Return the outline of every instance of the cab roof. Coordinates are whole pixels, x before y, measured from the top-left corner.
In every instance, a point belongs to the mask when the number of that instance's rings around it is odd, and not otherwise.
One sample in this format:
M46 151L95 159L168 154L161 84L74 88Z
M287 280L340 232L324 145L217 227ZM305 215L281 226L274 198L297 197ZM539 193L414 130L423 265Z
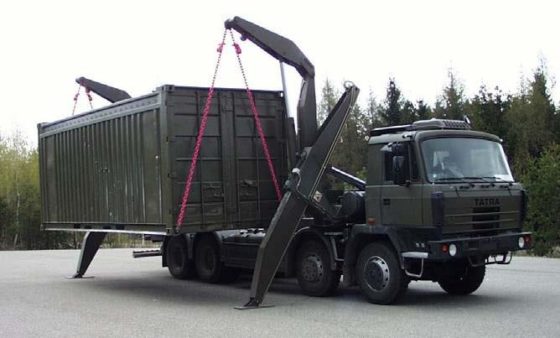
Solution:
M386 127L373 129L370 134L369 144L374 144L396 142L400 142L415 139L421 139L439 137L471 137L488 139L492 141L501 142L501 139L494 135L483 132L471 130L470 124L465 121L436 119L417 121L408 125Z
M437 119L433 118L429 120L420 120L408 125L402 125L376 128L370 131L370 136L379 136L385 134L398 133L406 131L427 130L447 129L458 130L470 130L471 128L469 121L454 120L442 119Z

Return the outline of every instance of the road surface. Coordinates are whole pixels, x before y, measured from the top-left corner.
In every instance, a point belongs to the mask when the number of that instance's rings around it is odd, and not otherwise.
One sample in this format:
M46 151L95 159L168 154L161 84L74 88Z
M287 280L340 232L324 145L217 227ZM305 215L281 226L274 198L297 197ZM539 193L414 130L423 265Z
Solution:
M414 337L423 336L446 337L560 337L560 259L515 257L510 266L489 266L485 282L475 294L465 297L449 297L433 282L412 282L406 295L400 304L391 306L380 306L367 303L356 288L340 289L337 296L329 298L311 298L301 294L295 281L291 279L279 279L274 282L265 302L276 307L255 310L239 311L232 308L247 301L250 284L248 277L229 285L211 285L196 281L174 280L162 266L159 256L135 260L131 258L132 249L102 249L98 254L88 272L92 279L72 280L63 278L74 273L79 251L54 251L0 252L0 337L181 337L261 337L265 336L290 337L363 337L367 336L392 337Z

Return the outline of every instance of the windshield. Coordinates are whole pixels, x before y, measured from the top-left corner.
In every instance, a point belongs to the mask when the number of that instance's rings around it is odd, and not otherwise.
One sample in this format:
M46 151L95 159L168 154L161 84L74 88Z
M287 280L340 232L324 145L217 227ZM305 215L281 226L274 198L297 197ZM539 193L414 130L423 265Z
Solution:
M484 139L470 138L437 138L423 141L421 147L428 180L432 182L457 181L495 181L513 182L513 178L509 169L505 155L500 143Z

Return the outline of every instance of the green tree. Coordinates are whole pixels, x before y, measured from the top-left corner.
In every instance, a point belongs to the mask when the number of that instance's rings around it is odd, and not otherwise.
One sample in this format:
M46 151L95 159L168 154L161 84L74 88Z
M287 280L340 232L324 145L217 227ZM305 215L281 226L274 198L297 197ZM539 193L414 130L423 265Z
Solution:
M331 164L344 170L354 174L363 171L367 164L367 159L366 155L367 147L367 138L369 131L369 122L368 117L357 103L353 108L343 129L340 137L338 141L331 160Z
M404 98L394 79L390 77L385 99L382 105L379 105L377 109L377 121L380 125L389 126L409 124L419 119L425 119L431 117L431 110L429 106L425 104L423 100L419 100L416 107L411 101Z
M368 94L367 103L365 114L366 114L369 120L369 128L372 129L383 126L383 123L379 114L380 112L380 107L372 90L370 90Z
M40 231L40 203L38 161L38 151L29 147L24 137L19 133L15 133L13 137L7 138L0 138L0 248L21 249L38 249L67 247L68 233L53 233Z
M464 115L464 106L465 102L464 93L464 87L457 78L452 69L448 69L448 84L444 87L442 95L436 102L434 110L434 114L436 118L457 119L462 119Z
M529 86L529 95L528 99L531 106L531 115L538 120L538 124L541 129L541 137L540 144L536 144L535 147L530 149L531 154L539 154L542 150L542 146L551 142L551 140L558 140L558 117L556 113L556 108L551 98L548 77L545 61L541 61L541 65L534 71L532 80Z
M370 112L362 110L357 103L352 109L347 121L343 127L341 134L336 144L331 160L331 164L344 170L355 174L364 170L366 163L367 136L371 125ZM324 85L321 91L322 94L319 106L319 117L320 121L324 120L337 101L337 95L340 91L327 80Z
M408 124L412 123L417 120L417 109L411 101L405 100L403 102L401 114L400 124Z
M317 117L319 126L324 122L336 104L338 100L339 95L339 91L332 85L328 78L327 78L322 88L321 93L321 99L319 105Z
M506 113L511 104L511 97L504 95L500 88L496 86L493 91L489 91L483 84L473 99L469 100L466 104L465 110L468 116L472 119L475 129L485 131L489 133L497 135L501 137L505 137L508 127L506 120Z
M418 99L417 104L415 111L415 115L416 119L421 120L423 120L430 119L433 115L432 111L429 105L427 105L423 100L419 100Z
M557 112L549 93L549 83L545 65L541 65L534 72L527 85L518 93L512 97L510 106L506 113L506 117L508 128L506 138L509 151L510 159L514 164L515 171L521 175L527 169L527 165L531 160L539 157L544 149L549 145L558 141L560 132Z
M537 255L544 255L550 253L553 248L560 245L560 149L560 145L555 144L548 147L543 151L542 156L528 165L526 173L523 177L523 181L529 197L528 210L526 225L530 230L534 231L534 250Z
M397 125L401 124L404 119L403 116L403 100L401 97L401 92L399 88L398 88L394 79L390 78L386 93L386 97L382 105L379 106L378 114L381 121L385 126Z
M9 226L13 221L13 216L8 204L4 196L0 197L0 249L7 246L6 241L8 237Z

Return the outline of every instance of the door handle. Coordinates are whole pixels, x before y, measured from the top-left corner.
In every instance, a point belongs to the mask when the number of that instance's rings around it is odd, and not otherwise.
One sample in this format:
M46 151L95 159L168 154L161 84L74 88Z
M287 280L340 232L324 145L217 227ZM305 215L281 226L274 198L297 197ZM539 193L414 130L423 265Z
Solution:
M385 198L383 200L383 204L384 206L388 206L391 205L391 199Z

